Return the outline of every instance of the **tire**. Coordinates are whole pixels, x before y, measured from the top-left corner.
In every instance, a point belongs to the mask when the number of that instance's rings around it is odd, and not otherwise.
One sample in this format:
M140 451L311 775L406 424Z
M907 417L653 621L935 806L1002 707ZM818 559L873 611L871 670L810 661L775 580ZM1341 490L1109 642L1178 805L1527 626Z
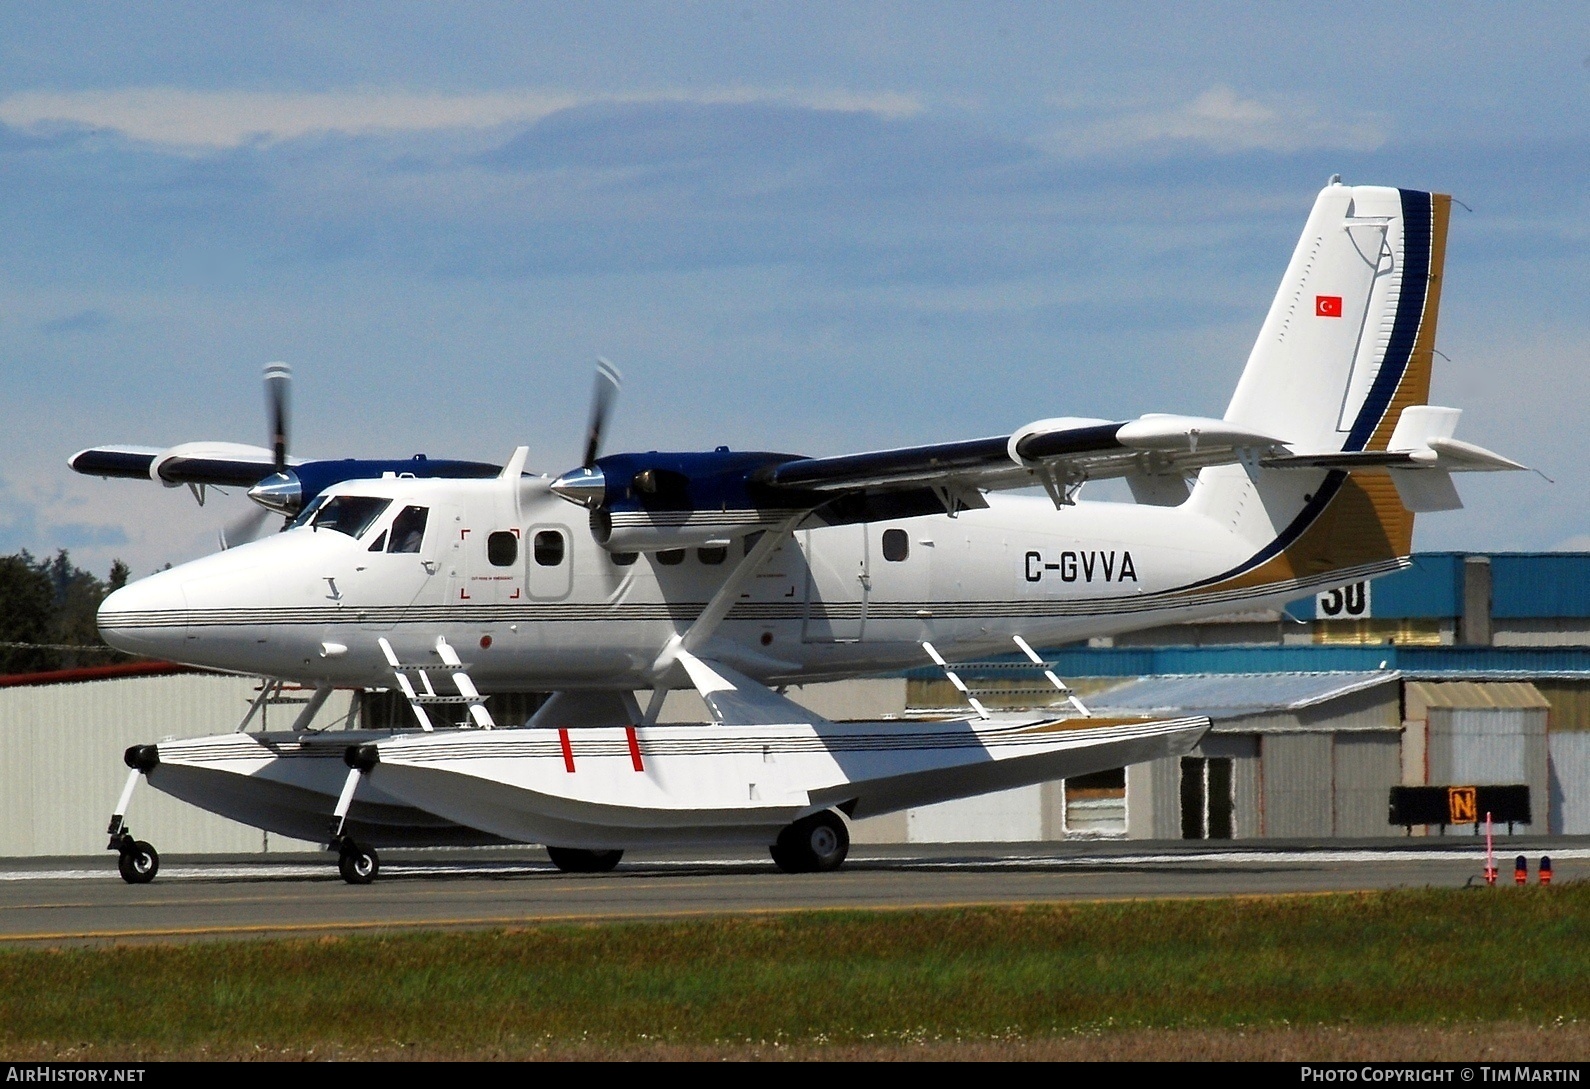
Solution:
M121 851L118 856L118 870L123 880L130 884L145 884L151 882L158 873L160 862L158 852L146 841L134 841L131 845Z
M380 868L379 856L373 848L362 847L355 844L349 844L343 848L339 855L339 872L346 883L353 885L368 885L378 876Z
M849 841L848 830L842 817L830 809L802 819L785 828L769 851L776 866L786 873L832 872L843 863L848 853Z
M623 850L596 850L556 847L548 846L546 850L552 863L560 870L567 873L595 873L610 872L617 866L623 855Z

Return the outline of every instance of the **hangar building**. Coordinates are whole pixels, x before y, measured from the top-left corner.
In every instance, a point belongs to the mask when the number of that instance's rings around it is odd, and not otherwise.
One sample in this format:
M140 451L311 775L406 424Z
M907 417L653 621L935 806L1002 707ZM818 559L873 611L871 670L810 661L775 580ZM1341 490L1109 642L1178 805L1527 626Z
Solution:
M1386 817L1388 790L1396 784L1527 783L1535 805L1534 833L1590 834L1590 553L1474 555L1421 553L1409 570L1295 606L1288 614L1248 614L1044 652L1094 709L1206 712L1215 727L1193 755L1062 783L1051 783L857 822L856 842L1040 841L1082 837L1179 838L1321 838L1403 835ZM0 857L95 854L105 848L104 826L127 774L120 755L129 744L221 732L234 726L258 690L258 681L149 663L0 679ZM132 828L167 854L314 849L212 816L142 787L128 812ZM790 694L828 717L879 717L916 708L958 705L958 697L939 671L926 667L903 677L813 686ZM316 721L322 727L354 711L379 720L392 712L380 695L337 694ZM1010 682L1010 662L997 662L983 676L1013 703L1048 700L1051 689ZM533 708L535 697L493 698L501 721ZM673 693L664 718L696 717L691 693ZM285 728L299 708L292 702L265 709L273 727Z

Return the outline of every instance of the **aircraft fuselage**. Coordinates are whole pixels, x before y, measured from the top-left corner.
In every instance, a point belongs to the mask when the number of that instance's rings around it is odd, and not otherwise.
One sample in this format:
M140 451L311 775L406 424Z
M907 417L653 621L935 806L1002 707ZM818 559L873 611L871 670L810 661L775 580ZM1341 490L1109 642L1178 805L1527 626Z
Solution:
M211 668L338 686L382 686L392 679L377 640L386 638L404 662L428 660L439 636L458 650L478 688L490 690L648 687L659 650L688 627L750 549L744 537L720 546L626 555L611 554L592 539L582 511L549 492L542 477L515 481L390 478L342 485L336 492L357 517L306 519L285 532L152 575L108 597L99 616L104 637L119 649ZM1082 502L1059 510L1041 497L994 495L985 511L796 530L756 571L711 639L710 652L766 684L808 681L922 664L924 639L951 657L1009 650L1012 634L1046 645L1233 609L1226 596L1215 602L1187 588L1240 564L1248 549L1231 530L1189 509ZM1249 594L1255 604L1278 599L1273 592Z

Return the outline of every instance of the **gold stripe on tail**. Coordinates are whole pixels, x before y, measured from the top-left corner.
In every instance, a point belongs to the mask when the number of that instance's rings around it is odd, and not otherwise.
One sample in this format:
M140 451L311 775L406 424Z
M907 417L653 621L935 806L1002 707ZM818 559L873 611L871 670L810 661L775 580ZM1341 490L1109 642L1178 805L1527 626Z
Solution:
M1372 451L1385 451L1402 411L1407 406L1427 404L1430 391L1435 341L1451 202L1451 197L1443 194L1431 194L1431 241L1426 296L1419 330L1402 378L1388 405L1387 409L1365 448Z

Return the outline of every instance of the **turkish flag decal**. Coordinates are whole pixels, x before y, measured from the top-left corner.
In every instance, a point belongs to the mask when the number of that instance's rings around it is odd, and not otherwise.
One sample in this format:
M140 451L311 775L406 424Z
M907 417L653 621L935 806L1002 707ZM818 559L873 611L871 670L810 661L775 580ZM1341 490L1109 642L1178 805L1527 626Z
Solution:
M1341 296L1316 296L1316 316L1332 318L1339 318L1343 316L1343 301Z

